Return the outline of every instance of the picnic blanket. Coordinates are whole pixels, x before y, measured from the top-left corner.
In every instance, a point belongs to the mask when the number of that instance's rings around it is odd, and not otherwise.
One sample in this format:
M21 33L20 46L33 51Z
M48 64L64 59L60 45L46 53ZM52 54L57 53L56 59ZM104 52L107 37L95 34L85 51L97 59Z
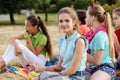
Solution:
M9 71L13 72L20 75L28 80L30 80L29 75L28 77L29 71L27 69L16 66L14 66L8 65L10 66L6 66L5 69Z
M36 73L34 70L29 72L26 68L22 68L17 66L13 66L9 65L10 66L7 66L6 65L5 70L10 71L22 76L23 77L27 79L25 80L31 80L33 78L38 76L39 74L40 73Z

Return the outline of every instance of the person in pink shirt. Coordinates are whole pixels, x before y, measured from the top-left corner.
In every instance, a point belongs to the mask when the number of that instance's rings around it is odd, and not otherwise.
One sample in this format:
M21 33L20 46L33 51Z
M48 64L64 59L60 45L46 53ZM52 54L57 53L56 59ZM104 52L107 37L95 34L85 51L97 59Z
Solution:
M80 33L84 36L89 30L89 29L85 24L86 12L86 10L78 10L76 11L79 19L80 28L79 26L80 30Z

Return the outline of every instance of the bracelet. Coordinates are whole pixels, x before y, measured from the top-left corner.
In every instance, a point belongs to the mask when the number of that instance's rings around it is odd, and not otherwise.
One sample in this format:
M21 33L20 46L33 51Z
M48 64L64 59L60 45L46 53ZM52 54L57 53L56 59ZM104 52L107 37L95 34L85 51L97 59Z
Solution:
M48 66L47 65L47 70L50 71L54 71L54 68L52 68Z

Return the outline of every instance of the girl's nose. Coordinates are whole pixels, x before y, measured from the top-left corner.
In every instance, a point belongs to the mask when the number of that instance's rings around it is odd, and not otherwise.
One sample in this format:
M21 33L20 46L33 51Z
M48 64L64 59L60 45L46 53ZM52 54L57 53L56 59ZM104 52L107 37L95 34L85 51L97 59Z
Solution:
M63 20L62 25L66 25L66 22L64 21Z
M25 29L27 32L29 30L26 26Z

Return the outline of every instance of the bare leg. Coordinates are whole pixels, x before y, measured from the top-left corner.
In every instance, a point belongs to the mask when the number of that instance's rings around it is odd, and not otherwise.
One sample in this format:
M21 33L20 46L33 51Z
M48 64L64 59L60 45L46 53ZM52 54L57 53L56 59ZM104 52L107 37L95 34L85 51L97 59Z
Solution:
M95 72L92 76L91 74L90 80L111 80L111 79L110 75L103 71L97 70L99 71Z

